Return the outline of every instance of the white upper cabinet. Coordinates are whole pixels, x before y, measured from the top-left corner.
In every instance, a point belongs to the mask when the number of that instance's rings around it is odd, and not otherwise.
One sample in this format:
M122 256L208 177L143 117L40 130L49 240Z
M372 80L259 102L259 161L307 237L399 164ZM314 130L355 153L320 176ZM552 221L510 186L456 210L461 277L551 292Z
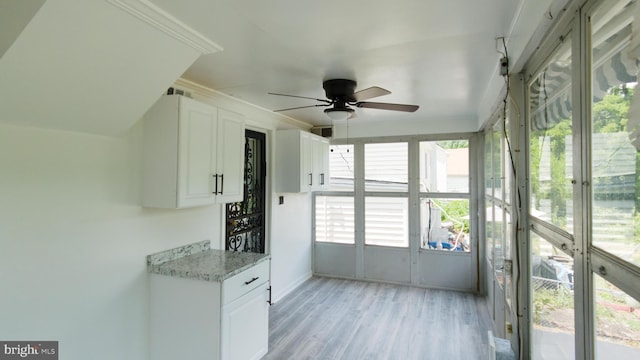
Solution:
M218 113L217 154L217 171L220 187L217 195L219 203L225 203L243 201L244 181L244 161L245 133L244 118L242 115L225 110L219 108Z
M144 120L143 187L143 206L166 208L181 208L236 201L241 201L243 196L243 166L244 122L242 116L178 95L172 95L161 97L145 115Z
M321 190L325 189L328 183L329 177L328 171L329 141L326 139L304 131L298 130L281 130L276 132L276 192L294 193Z
M311 190L314 185L314 177L313 170L314 172L313 145L313 140L311 134L304 132L300 132L300 154L301 158L300 161L301 165L300 178L300 192L305 192ZM289 158L292 162L296 162L296 159Z
M329 180L328 175L329 149L329 142L323 138L315 137L312 139L313 159L313 173L314 177L313 182L313 187L317 189L322 190L326 188Z
M216 176L216 165L215 148L217 116L216 109L189 99L173 96L178 99L179 117L175 120L178 120L178 157L177 169L178 173L177 179L178 189L175 207L172 200L165 206L178 208L210 204L215 201L215 186L212 192L212 176ZM148 177L149 183L157 180L158 174ZM162 159L153 159L152 161L157 161ZM173 177L173 173L166 175Z

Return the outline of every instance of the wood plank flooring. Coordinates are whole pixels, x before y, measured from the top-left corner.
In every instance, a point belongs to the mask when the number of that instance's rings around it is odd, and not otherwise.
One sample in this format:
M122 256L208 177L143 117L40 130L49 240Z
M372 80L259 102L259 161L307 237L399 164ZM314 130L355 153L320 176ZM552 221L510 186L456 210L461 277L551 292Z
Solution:
M262 359L343 359L347 360L362 359L487 359L487 332L491 327L485 298L471 294L386 284L317 277L313 277L270 308L269 353Z

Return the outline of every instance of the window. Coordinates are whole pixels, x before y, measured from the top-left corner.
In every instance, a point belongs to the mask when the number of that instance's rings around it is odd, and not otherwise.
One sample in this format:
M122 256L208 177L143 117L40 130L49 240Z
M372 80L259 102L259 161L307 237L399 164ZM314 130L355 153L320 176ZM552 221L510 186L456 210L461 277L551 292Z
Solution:
M315 201L315 239L319 242L325 242L349 244L354 244L354 204L353 197L347 196L316 196Z
M365 219L365 245L372 245L398 247L408 247L409 243L408 228L408 198L384 197L365 197L365 207L364 211Z
M469 142L466 140L442 141L430 141L420 142L419 150L420 154L420 192L456 192L469 193Z
M423 250L446 250L470 253L472 244L470 234L469 139L436 141L412 141L381 143L357 143L353 145L330 145L329 163L331 186L328 190L316 194L314 211L315 241L324 243L357 244L375 246L409 248L410 233ZM416 152L411 170L417 181L412 183L420 192L412 206L409 197L409 148ZM419 211L420 223L410 224L410 211ZM356 187L364 185L363 197L358 201ZM358 174L356 161L362 161L360 170L365 172ZM415 232L411 232L410 226L415 226ZM357 224L361 224L362 229L356 229Z
M365 191L378 192L408 192L408 145L405 141L400 143L377 143L365 144Z
M469 140L465 139L458 140L438 141L425 141L419 142L419 157L420 225L420 245L421 249L469 252L471 248L469 225ZM454 194L456 198L451 198L451 195L443 195L442 193Z
M640 266L640 95L636 92L640 55L640 2L632 0L590 0L571 4L554 28L550 30L524 68L532 71L524 75L526 101L517 97L510 99L528 115L528 172L517 176L520 185L528 184L529 217L523 220L529 229L522 240L531 246L529 257L530 277L519 284L519 277L513 279L530 303L517 302L521 310L529 305L520 326L529 328L531 337L521 342L521 357L539 359L637 359L640 355L640 296L638 290ZM493 179L495 160L486 148L495 147L492 128L485 129L485 182L487 206L498 204L517 221L517 203L502 204L487 183ZM511 197L517 202L519 193L512 187ZM510 167L506 155L502 166ZM507 182L510 172L503 172ZM487 224L487 237L492 228ZM516 144L521 151L524 144ZM505 202L509 201L505 188ZM521 128L513 125L514 132Z
M492 163L492 137L485 134L484 139L485 143L484 144L484 174L485 194L488 196L493 196Z
M503 160L503 144L504 140L503 133L503 125L501 121L498 121L494 126L492 134L493 138L492 145L492 177L494 190L493 193L493 197L497 199L503 199L503 190L504 180L502 170Z
M330 181L329 190L336 191L353 191L354 187L354 149L353 145L330 145L329 164Z
M602 1L590 17L591 35L591 132L590 137L591 159L591 189L592 257L598 259L603 251L614 255L604 276L594 275L592 292L595 314L596 359L637 359L640 353L640 302L622 289L633 292L638 286L638 276L630 276L629 267L640 266L640 132L640 94L636 91L639 53L640 21L638 17L639 5L633 1Z
M486 242L485 246L487 253L486 255L489 261L493 261L493 255L494 243L496 236L496 231L501 229L496 229L496 226L498 226L494 220L494 210L493 201L487 201L486 216L485 234Z
M639 302L598 275L594 275L596 312L596 332L597 336L596 349L596 355L598 359L637 359L640 352L640 318L636 313L640 307Z
M487 259L491 262L493 258L494 237L495 237L493 210L493 194L494 188L492 162L494 157L493 154L492 137L490 132L485 132L484 137L484 173L485 195L485 203L486 207L485 214L485 240L486 238L485 246Z
M593 222L593 245L636 265L640 265L640 182L638 171L640 167L640 111L636 110L640 102L640 93L636 93L637 77L637 61L640 56L637 51L637 40L633 41L633 37L640 35L640 31L632 15L632 3L625 6L613 7L602 6L592 17L593 59L591 150Z
M550 243L531 231L531 274L533 329L533 343L531 347L533 351L533 359L575 359L574 339L575 329L574 323L575 319L573 285L573 261L570 257L565 255Z
M491 306L496 323L515 322L513 315L516 307L512 300L512 277L513 273L510 267L512 263L507 261L512 259L511 249L512 233L514 229L512 225L512 206L511 201L513 181L514 180L510 145L511 101L495 110L490 122L484 132L484 163L485 202L484 217L485 221L484 234L486 239L485 246L489 279L493 283L489 286ZM503 333L500 326L496 330L504 337L508 337L508 334Z
M531 129L530 142L531 205L534 210L534 215L568 232L572 232L573 220L573 203L571 182L572 178L572 111L571 88L571 41L563 43L547 64L529 84L530 122Z
M507 111L503 126L503 135L501 139L504 156L503 157L503 178L504 200L506 204L511 204L511 187L514 168L513 170L512 156L511 141L512 143L510 128L510 117L511 115L509 111Z
M421 248L426 249L433 249L470 252L469 222L469 199L448 199L422 198L420 202L421 226Z
M502 207L494 203L492 210L490 219L493 225L493 242L494 246L493 253L493 261L496 278L500 286L504 286L504 270L505 248L505 232L508 230L505 228L504 215L505 215Z

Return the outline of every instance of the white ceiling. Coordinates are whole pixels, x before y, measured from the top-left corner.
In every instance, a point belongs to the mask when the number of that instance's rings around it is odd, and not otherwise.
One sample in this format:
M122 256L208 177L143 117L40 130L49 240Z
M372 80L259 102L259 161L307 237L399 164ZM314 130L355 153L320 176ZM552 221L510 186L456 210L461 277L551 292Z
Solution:
M514 16L526 0L401 0L389 1L351 0L182 0L152 0L158 5L224 48L223 52L201 56L182 77L271 110L315 104L312 100L272 96L266 92L276 92L324 99L322 81L331 78L347 78L357 80L359 90L376 85L389 90L393 93L370 101L406 103L421 106L415 114L369 109L358 109L357 121L362 123L378 121L428 121L434 124L448 118L465 119L466 131L476 131L478 126L477 112L491 78L497 76L497 66L500 55L497 51L496 37L504 36L512 25ZM320 107L285 112L289 116L316 125L331 125Z
M183 78L270 110L315 104L313 100L267 95L272 92L324 99L323 79L346 78L358 81L358 90L377 85L390 90L392 94L372 99L381 102L415 104L421 107L416 113L357 108L357 118L350 123L371 136L390 133L390 123L397 134L476 131L497 99L504 80L498 75L499 37L506 36L511 60L516 61L531 45L532 35L541 28L551 3L563 3L567 0L400 0L381 2L366 0L93 0L35 0L31 1L3 0L0 4L0 79L5 86L0 89L0 120L42 126L109 134L120 133L137 120L159 94L182 74ZM197 56L189 42L178 44L174 39L183 40L181 30L171 40L164 22L214 45L219 45L225 50ZM288 116L316 126L332 125L320 107L284 112ZM165 20L145 17L148 10Z

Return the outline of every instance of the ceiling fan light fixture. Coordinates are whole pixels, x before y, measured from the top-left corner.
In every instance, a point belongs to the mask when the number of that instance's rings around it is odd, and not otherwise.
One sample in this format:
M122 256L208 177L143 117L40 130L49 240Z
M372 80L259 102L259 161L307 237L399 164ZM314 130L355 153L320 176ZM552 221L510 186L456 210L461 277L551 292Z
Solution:
M354 113L354 109L347 107L341 107L339 108L329 108L324 110L325 114L333 121L344 121L351 117L352 113Z

